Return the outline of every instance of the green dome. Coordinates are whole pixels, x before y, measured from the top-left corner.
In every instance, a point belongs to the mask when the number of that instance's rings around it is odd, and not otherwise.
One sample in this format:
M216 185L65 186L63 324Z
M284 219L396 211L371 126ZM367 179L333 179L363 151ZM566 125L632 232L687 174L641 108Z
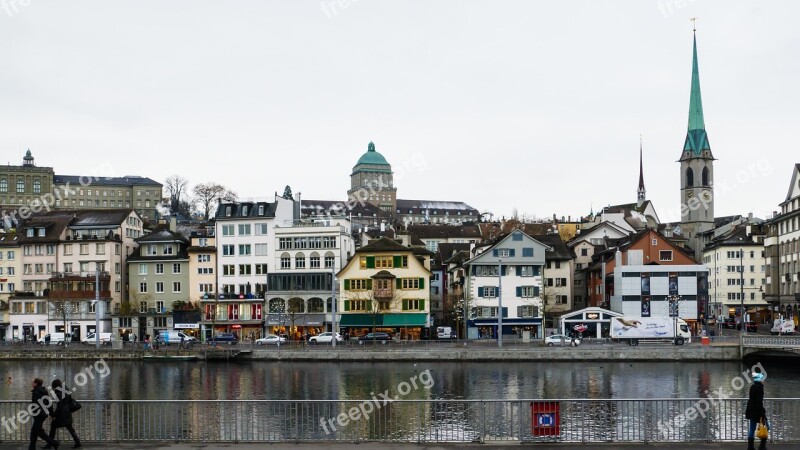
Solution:
M389 164L386 160L383 155L375 151L375 146L373 142L370 142L368 146L368 151L360 157L356 165L357 166L362 164L373 165L384 165L388 166Z

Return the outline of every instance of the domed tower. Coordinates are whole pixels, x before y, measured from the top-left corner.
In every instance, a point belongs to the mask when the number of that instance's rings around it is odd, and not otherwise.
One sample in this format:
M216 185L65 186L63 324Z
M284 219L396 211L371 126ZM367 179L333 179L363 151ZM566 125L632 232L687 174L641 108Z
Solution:
M34 161L34 157L33 157L31 152L30 149L28 149L23 159L23 167L35 167Z
M367 152L360 157L351 174L351 187L348 191L348 200L362 201L378 207L389 214L393 214L396 210L397 201L396 192L393 182L393 174L391 167L382 154L376 152L374 143L370 141Z
M683 150L679 159L681 182L681 228L683 236L688 239L689 245L694 249L696 259L701 255L704 243L698 234L714 229L714 193L713 189L714 171L714 157L711 151L708 137L705 127L700 88L696 39L696 34L693 40L693 57L689 114L688 129Z

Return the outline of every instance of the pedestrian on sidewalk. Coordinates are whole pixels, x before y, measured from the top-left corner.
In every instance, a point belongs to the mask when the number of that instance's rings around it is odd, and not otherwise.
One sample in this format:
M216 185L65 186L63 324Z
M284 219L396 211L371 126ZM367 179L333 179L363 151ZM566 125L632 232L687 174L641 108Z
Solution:
M766 417L766 411L763 403L764 393L764 387L763 383L766 378L760 368L756 368L752 375L753 383L750 388L748 401L746 406L745 417L749 420L748 445L747 450L755 450L755 433L757 426L763 420L765 425L769 430L769 424ZM760 443L759 450L767 450L766 443L767 439L760 439Z
M180 337L180 342L179 349L184 349L185 347L185 337L182 333Z
M72 408L73 401L71 395L67 393L68 389L65 385L62 389L63 384L61 380L55 379L51 385L55 397L56 403L51 407L50 414L52 421L51 423L49 437L54 440L58 428L66 428L70 434L74 442L73 448L81 448L81 443L79 438L73 427ZM43 449L55 448L49 444Z
M43 426L44 422L48 417L48 411L42 405L44 397L48 397L48 393L47 389L43 387L43 380L39 378L35 378L32 383L32 406L28 408L30 412L37 411L33 418L33 422L30 434L29 450L36 450L37 439L40 438L45 441L52 448L58 449L59 442L54 440L44 431Z

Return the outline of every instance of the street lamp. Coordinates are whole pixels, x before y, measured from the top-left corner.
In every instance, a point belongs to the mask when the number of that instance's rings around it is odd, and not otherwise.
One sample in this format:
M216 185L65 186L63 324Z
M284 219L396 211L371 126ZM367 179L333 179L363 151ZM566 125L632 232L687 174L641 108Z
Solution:
M671 295L668 297L669 303L669 316L674 318L674 342L677 342L678 336L678 326L679 306L679 302L681 297L678 295Z
M498 287L498 293L497 291L499 308L498 313L498 347L502 347L503 324L502 320L503 316L502 297L502 261L500 258L498 261L498 276L499 280Z

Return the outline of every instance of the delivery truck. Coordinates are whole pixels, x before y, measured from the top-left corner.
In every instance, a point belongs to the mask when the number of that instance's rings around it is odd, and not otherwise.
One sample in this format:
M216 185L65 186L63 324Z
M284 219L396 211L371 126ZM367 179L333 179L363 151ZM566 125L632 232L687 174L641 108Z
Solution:
M779 318L774 320L773 328L772 326L771 331L771 335L793 335L795 332L794 320L790 319L788 320Z
M647 342L670 341L675 345L682 345L691 341L691 334L687 323L683 320L679 318L665 317L615 317L611 319L611 338L626 343L633 346L637 345L641 342Z

